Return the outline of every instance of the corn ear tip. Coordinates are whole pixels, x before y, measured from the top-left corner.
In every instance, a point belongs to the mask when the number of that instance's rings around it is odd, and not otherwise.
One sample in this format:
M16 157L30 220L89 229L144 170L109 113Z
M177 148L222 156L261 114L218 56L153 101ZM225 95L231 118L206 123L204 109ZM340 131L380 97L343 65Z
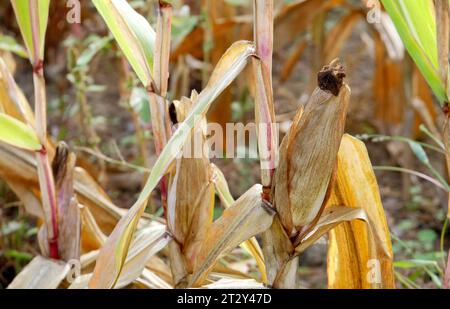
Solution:
M318 81L318 85L321 90L326 91L331 93L335 96L338 96L343 85L345 85L344 80L345 76L346 78L345 68L337 57L327 65L322 68L319 72L317 76Z

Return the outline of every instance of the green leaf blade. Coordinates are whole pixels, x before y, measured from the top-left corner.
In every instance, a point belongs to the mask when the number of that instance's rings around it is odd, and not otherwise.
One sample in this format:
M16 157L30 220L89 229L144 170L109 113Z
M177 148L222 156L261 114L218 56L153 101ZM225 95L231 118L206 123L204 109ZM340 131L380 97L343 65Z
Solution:
M123 52L141 81L145 87L149 86L152 81L153 53L155 42L155 32L146 20L140 15L124 0L93 0L94 5L104 20L119 46Z
M436 31L436 23L434 13L433 2L426 0L416 0L412 1L406 0L400 0L396 1L388 0L382 0L383 5L391 18L407 50L436 96L442 104L448 100L445 89L446 88L439 76Z
M32 151L39 151L42 147L34 131L30 127L16 119L6 114L0 113L0 141L11 145L20 148Z

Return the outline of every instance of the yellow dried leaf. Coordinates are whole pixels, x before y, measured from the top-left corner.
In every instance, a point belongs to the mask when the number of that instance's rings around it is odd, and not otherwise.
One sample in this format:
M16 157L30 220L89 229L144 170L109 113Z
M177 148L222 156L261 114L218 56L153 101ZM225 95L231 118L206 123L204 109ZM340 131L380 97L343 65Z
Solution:
M330 288L369 288L373 287L388 288L394 288L393 257L390 235L385 216L377 183L365 145L360 141L346 134L342 140L338 156L338 168L336 181L328 205L344 205L355 208L359 207L365 210L369 223L358 221L346 222L334 228L330 233L328 256L328 284ZM367 277L373 267L379 267L381 273L379 285L374 281L368 282ZM375 248L376 256L371 255L371 245ZM369 261L373 260L374 264Z
M262 201L262 185L255 185L242 196L229 208L225 210L220 218L211 225L207 232L205 240L198 255L193 275L189 285L200 286L219 257L237 246L241 243L262 232L269 228L272 223L274 211Z

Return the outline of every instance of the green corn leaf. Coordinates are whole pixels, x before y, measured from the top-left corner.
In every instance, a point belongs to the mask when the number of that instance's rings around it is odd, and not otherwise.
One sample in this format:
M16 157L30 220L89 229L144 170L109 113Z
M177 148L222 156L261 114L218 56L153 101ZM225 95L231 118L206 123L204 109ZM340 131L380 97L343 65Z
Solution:
M48 20L50 0L28 1L30 0L11 0L18 24L27 49L30 60L33 64L37 63L44 58L44 54L45 38Z
M426 260L413 259L409 260L402 260L394 262L394 266L397 268L407 269L427 266L434 267L438 268L439 266L436 261Z
M156 35L155 32L145 18L137 13L125 0L93 0L93 3L103 18L126 57L141 81L146 87L150 85L152 81L153 53Z
M398 32L407 50L432 89L434 93L441 103L448 101L444 85L439 76L438 53L436 33L436 22L434 12L434 5L432 1L426 0L394 0L382 0L383 5L393 21Z
M11 145L20 148L33 151L39 151L42 147L33 129L16 119L6 114L0 113L0 141Z

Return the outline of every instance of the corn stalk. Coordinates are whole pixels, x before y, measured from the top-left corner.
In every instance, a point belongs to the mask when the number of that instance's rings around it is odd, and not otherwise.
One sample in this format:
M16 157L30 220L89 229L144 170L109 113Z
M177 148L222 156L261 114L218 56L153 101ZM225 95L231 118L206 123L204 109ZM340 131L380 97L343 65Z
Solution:
M30 61L33 67L33 77L35 104L36 124L36 132L42 147L36 154L39 181L41 192L42 205L44 210L49 254L51 258L59 259L58 238L58 211L57 207L55 186L47 149L47 132L46 128L47 124L46 109L46 94L44 74L44 45L50 1L21 1L13 0L12 2L15 14L27 48Z
M256 57L252 59L253 69L253 73L255 77L255 115L258 137L258 148L260 156L261 172L261 179L264 190L264 199L270 202L270 189L272 185L272 180L277 162L277 155L278 137L276 134L276 125L273 99L272 76L273 33L273 0L268 0L260 1L254 0L253 4L254 10L254 37L256 49Z

